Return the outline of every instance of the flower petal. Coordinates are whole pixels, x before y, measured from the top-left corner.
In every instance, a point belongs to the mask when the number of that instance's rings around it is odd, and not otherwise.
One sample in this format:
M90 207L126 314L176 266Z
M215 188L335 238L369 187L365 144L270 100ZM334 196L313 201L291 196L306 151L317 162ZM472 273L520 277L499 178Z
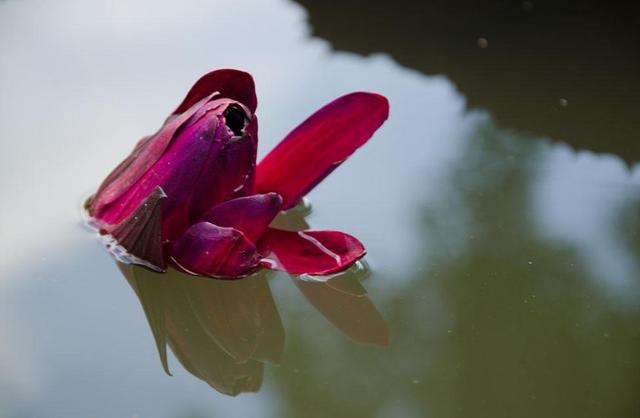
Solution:
M232 198L253 194L257 138L253 136L252 122L240 136L232 132L225 123L225 115L232 106L236 107L238 102L228 99L214 99L201 107L175 134L169 145L160 158L127 190L114 201L102 206L94 215L105 223L116 224L129 215L151 191L155 186L160 185L168 196L162 210L162 236L164 240L177 240L191 224L199 221L203 214L216 204Z
M245 275L258 265L259 256L254 245L237 229L217 226L207 222L200 222L190 227L177 242L172 250L171 259L182 269L193 274L218 277L237 277Z
M137 180L133 185L114 201L102 207L95 215L104 221L111 224L118 223L134 209L151 190L160 185L168 197L163 207L162 215L163 239L176 240L190 224L189 220L186 215L189 203L193 195L193 190L200 182L200 175L206 166L216 162L221 149L224 145L224 141L215 134L219 129L217 117L213 114L206 117L201 117L199 121L183 128L175 135L170 144L154 165Z
M254 113L257 106L257 100L255 92L255 85L252 76L248 73L242 71L231 69L223 69L210 72L201 77L192 87L180 105L174 110L173 114L181 113L203 98L215 92L219 92L222 97L237 100L246 106Z
M158 161L169 145L177 130L195 114L201 106L209 100L209 96L196 103L183 113L166 121L159 131L155 134L144 138L139 141L130 155L117 166L107 177L103 182L89 204L89 214L100 217L103 208L117 199L123 194L148 171L150 167Z
M284 198L283 209L287 209L293 206L317 184L346 159L358 148L365 143L388 117L388 102L385 97L372 93L356 92L341 97L320 109L291 132L259 163L257 168L256 189L259 193L277 192Z
M215 155L211 154L199 175L199 180L191 192L190 211L190 222L194 223L200 220L202 214L217 204L229 199L253 194L255 165L257 148L257 137L248 133L240 138L230 141Z
M166 264L163 254L163 246L161 236L161 215L162 203L167 197L161 187L156 187L142 203L132 212L130 216L118 224L107 228L105 232L111 235L118 245L127 251L127 253L156 268L162 270L166 270Z
M225 227L234 228L240 231L252 242L256 242L267 228L271 222L279 212L282 202L282 198L276 193L267 193L269 194L255 195L233 199L220 204L214 207L203 216L202 220L209 222L221 227Z
M269 268L288 272L294 274L305 274L321 275L334 273L345 269L354 262L365 255L366 251L361 243L353 236L337 231L287 231L270 228L263 235L259 242L259 250L263 257L260 263Z

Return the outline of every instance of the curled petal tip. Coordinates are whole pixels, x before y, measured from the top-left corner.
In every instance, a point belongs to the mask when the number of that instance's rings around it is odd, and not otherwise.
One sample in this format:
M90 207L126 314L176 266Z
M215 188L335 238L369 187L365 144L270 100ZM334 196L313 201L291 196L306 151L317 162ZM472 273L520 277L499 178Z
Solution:
M181 269L193 274L216 277L234 278L245 275L258 264L259 257L254 245L238 229L217 226L207 222L200 222L190 227L177 242L172 251L171 258Z
M353 236L337 231L319 231L315 230L299 231L288 231L269 228L258 243L259 251L263 256L260 264L269 268L295 274L325 275L343 271L367 253L364 246Z
M257 241L264 232L280 210L282 203L282 198L276 193L268 193L242 197L226 201L214 207L203 216L202 220L213 224L222 227L234 228L242 232L249 240L253 242Z
M255 85L252 76L248 73L240 70L232 69L220 69L208 73L204 75L195 83L179 106L174 110L173 114L181 113L199 100L215 92L219 92L222 97L233 99L245 105L254 113L257 107L257 98L255 92Z
M273 205L278 207L279 209L282 205L283 201L282 196L277 193L273 192L270 192L266 194L266 195Z
M370 107L370 110L375 112L381 117L383 121L387 119L389 114L389 101L385 96L378 93L368 92L355 92L342 96L336 100L351 100L363 103Z

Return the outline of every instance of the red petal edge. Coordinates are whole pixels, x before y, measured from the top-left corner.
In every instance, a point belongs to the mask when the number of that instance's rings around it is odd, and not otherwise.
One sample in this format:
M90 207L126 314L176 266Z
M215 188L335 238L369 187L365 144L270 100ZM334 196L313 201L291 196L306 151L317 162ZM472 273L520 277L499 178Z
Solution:
M260 258L255 246L239 231L233 228L220 227L207 222L200 222L190 227L177 242L171 253L171 260L176 263L179 268L189 273L213 277L224 277L231 278L244 276L257 266Z
M279 270L294 274L302 274L323 275L335 273L344 270L366 253L364 246L353 236L337 231L287 231L269 228L258 242L259 251L263 257L259 264L272 269Z
M219 92L221 97L233 99L238 101L246 106L254 113L257 107L257 98L255 92L255 85L252 76L248 73L239 70L231 69L220 69L208 73L203 76L193 85L180 105L174 110L173 114L181 113L203 98L215 92Z
M283 209L291 208L306 194L356 150L366 142L388 117L389 106L386 97L374 93L356 92L341 97L323 107L302 123L284 138L257 166L256 189L258 193L277 192L283 197Z

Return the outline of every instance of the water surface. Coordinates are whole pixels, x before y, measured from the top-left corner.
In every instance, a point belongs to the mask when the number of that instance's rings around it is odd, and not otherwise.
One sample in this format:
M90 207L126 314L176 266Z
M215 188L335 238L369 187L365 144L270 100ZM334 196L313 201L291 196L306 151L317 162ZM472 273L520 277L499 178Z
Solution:
M0 416L5 417L425 417L635 417L640 413L640 329L640 167L629 157L569 147L561 137L540 136L502 124L480 105L469 109L467 98L446 75L428 75L403 66L384 52L365 57L333 50L326 41L311 37L305 9L286 1L236 2L164 2L7 0L0 3L0 172L0 186L4 194L0 223ZM368 272L351 272L331 285L303 282L279 273L219 288L221 284L182 277L163 278L188 296L171 289L167 308L141 296L81 222L80 203L141 136L154 131L195 79L204 72L221 67L245 68L255 76L259 99L261 156L315 109L339 95L356 90L378 91L390 98L392 115L374 138L308 196L313 209L305 221L314 228L343 230L359 237L368 249ZM185 326L164 334L175 350L182 342L187 347L177 356L167 349L168 377L157 349L163 334L157 318L172 318ZM201 300L234 293L228 310ZM205 338L177 337L179 329L203 330ZM146 294L167 294L152 284Z

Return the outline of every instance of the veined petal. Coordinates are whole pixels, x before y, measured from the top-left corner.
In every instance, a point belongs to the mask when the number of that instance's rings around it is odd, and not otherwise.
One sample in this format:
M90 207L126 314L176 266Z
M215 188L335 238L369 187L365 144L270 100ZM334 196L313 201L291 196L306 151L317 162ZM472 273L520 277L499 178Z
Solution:
M162 215L162 239L172 241L178 239L189 226L199 221L203 214L213 206L230 198L253 194L253 186L257 140L252 134L251 123L244 128L234 124L235 128L242 129L237 136L230 128L226 119L229 109L236 109L242 118L246 115L238 102L228 99L214 99L200 107L197 111L175 134L169 145L157 161L127 190L112 202L104 205L93 215L108 224L116 224L126 217L155 186L161 186L168 197L163 206Z
M215 92L219 92L221 97L237 100L248 108L254 113L257 106L257 100L255 92L255 85L251 75L242 71L231 69L223 69L210 72L201 77L192 87L182 102L175 110L173 114L181 113L203 98L208 96Z
M360 258L365 255L366 251L363 245L353 236L337 231L287 231L268 228L261 238L258 244L260 253L263 257L260 263L266 267L294 274L309 274L318 275L331 274L343 270Z
M123 161L107 176L90 202L89 211L91 215L100 217L103 208L117 199L123 194L148 171L150 167L158 161L169 145L177 130L197 112L199 108L212 97L208 96L203 98L182 113L166 121L159 131L155 134L144 138L139 141L130 155Z
M292 207L317 184L368 140L379 127L388 118L388 102L385 97L372 93L356 92L341 97L321 108L291 132L257 166L256 189L258 193L277 192L283 197L283 210Z
M257 266L260 258L254 245L237 229L217 226L207 222L200 222L190 227L177 242L172 250L171 258L179 267L190 273L207 276L224 277L237 277L245 275L252 269Z
M194 187L198 185L202 172L207 166L217 162L217 156L224 145L224 138L219 138L220 124L214 110L190 125L185 124L174 136L171 143L159 158L129 189L125 191L114 201L101 207L94 215L108 224L117 224L132 211L156 186L161 186L168 198L163 204L162 213L162 237L166 240L174 240L180 237L190 224L188 217L189 203L193 194Z
M201 219L221 227L225 227L234 228L242 232L250 241L255 242L258 240L278 213L282 203L282 199L277 193L267 193L269 194L255 195L237 198L227 201L216 206L207 212Z
M130 216L118 224L107 228L105 232L111 235L116 242L118 246L122 247L129 254L145 262L158 269L162 270L166 270L166 264L164 259L161 235L161 210L163 201L167 198L161 187L156 187Z
M190 219L192 223L199 221L203 214L213 206L228 199L253 194L255 165L257 146L257 138L248 133L241 137L227 142L217 154L210 154L209 159L200 173L198 182L191 193L190 212Z

